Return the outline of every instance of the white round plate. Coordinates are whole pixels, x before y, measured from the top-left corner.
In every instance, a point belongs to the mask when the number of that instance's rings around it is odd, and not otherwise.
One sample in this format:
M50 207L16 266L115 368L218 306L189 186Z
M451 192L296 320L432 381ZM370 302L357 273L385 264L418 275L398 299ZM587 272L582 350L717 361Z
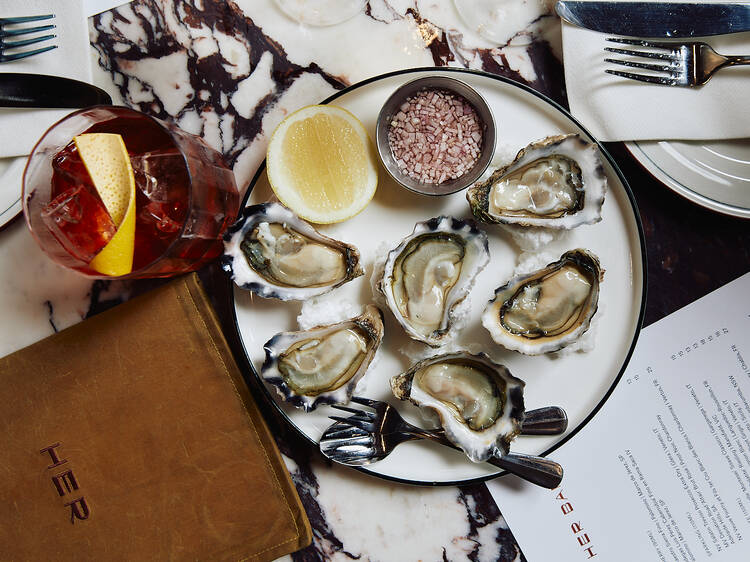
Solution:
M569 429L564 436L521 436L512 443L512 451L545 455L577 432L594 415L614 387L630 357L640 327L644 306L644 243L639 218L629 189L608 155L602 151L602 161L610 183L600 224L579 227L549 245L557 258L568 249L584 246L599 256L606 271L601 296L595 347L590 352L531 357L502 349L491 340L478 318L496 288L508 280L518 261L520 251L502 229L492 225L479 225L489 236L491 263L481 272L470 295L471 306L467 324L456 340L461 346L477 345L526 382L525 403L528 410L548 405L563 406L570 419ZM351 110L374 137L377 112L390 94L401 84L424 75L448 74L467 82L483 95L494 112L501 144L516 150L548 135L575 132L595 142L564 110L531 89L493 75L456 69L414 69L380 76L348 88L325 101ZM441 197L430 197L409 192L391 182L387 173L381 168L376 196L361 214L342 223L318 228L327 235L358 246L366 274L326 295L334 302L362 304L373 302L370 278L378 251L395 247L419 222L443 214L464 218L472 217L463 192ZM483 480L501 472L490 464L470 462L462 453L429 442L417 441L401 444L388 458L361 469L379 477L417 484L452 484ZM238 332L253 371L259 374L264 358L263 344L278 332L298 330L297 318L303 303L265 300L235 286L234 307ZM389 378L407 369L413 362L399 350L420 348L421 344L410 341L387 308L385 314L385 337L371 369L358 385L356 395L386 400L395 405L411 423L424 423L416 407L391 396ZM293 426L315 444L330 421L327 416L341 413L326 405L308 413L286 405L272 387L266 387L275 404ZM264 170L260 171L245 204L254 204L273 199Z
M24 169L27 158L23 156L24 157L0 158L0 228L1 228L20 213L22 209L21 201L22 179Z
M750 219L750 138L724 141L637 141L625 143L636 160L655 177L681 196L708 209L729 215Z

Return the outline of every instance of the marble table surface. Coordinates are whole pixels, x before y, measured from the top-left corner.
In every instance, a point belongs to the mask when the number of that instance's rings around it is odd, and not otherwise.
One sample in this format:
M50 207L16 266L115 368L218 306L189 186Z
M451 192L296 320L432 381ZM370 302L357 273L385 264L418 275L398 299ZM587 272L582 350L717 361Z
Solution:
M177 123L181 128L201 136L227 157L244 192L262 161L269 135L285 115L299 107L317 102L348 85L381 73L411 67L436 66L466 67L498 74L526 84L565 106L566 99L560 43L560 22L552 12L552 0L530 0L525 4L531 15L525 25L508 31L509 43L500 45L484 40L461 22L450 0L370 0L364 11L347 22L329 27L306 27L286 17L272 0L212 0L164 1L138 0L89 19L95 82L110 92L116 102ZM314 544L290 557L294 560L526 560L484 484L455 487L424 488L390 483L329 463L280 421L258 388L252 388L273 430L313 526ZM645 324L649 324L750 270L750 222L719 215L681 199L647 174L619 142L606 145L631 185L641 213L647 245L648 293ZM22 220L15 220L0 231L0 356L12 352L153 287L155 281L113 282L87 280L54 265L35 245ZM231 344L238 346L229 316L226 279L214 264L199 272L224 323Z

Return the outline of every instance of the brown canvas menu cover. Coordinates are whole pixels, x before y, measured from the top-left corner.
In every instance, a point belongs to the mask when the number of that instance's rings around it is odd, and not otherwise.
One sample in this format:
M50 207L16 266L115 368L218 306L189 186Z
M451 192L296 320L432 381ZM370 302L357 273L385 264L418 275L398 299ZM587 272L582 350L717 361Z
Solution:
M276 446L235 365L212 309L195 275L181 278L10 355L0 359L0 559L9 560L270 560L310 544L311 534L309 523Z

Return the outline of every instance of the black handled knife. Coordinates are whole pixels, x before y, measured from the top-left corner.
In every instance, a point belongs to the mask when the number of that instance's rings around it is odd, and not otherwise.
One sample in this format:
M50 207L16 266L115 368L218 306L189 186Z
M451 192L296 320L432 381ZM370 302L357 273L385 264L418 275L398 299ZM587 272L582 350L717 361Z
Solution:
M649 38L684 38L725 34L750 31L750 3L703 3L578 1L559 0L556 5L557 15L575 25L604 33Z
M70 79L55 76L19 73L0 73L0 107L49 108L80 108L95 105L112 105L112 100L108 93L101 89L90 84Z

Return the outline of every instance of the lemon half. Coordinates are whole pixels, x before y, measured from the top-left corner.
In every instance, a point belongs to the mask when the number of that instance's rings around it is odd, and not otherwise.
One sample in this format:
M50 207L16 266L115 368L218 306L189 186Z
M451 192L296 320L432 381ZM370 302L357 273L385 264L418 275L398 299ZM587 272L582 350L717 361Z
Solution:
M359 120L348 111L334 105L314 105L305 107L293 113L281 122L272 135L267 152L267 174L272 189L281 202L303 218L316 223L335 223L348 219L360 212L371 200L377 188L377 156L372 142L365 128Z
M111 239L89 264L91 268L100 273L110 276L121 276L131 272L133 267L135 222L135 181L129 156L122 137L118 134L100 133L81 134L74 138L75 145L97 191L112 219L117 230Z

